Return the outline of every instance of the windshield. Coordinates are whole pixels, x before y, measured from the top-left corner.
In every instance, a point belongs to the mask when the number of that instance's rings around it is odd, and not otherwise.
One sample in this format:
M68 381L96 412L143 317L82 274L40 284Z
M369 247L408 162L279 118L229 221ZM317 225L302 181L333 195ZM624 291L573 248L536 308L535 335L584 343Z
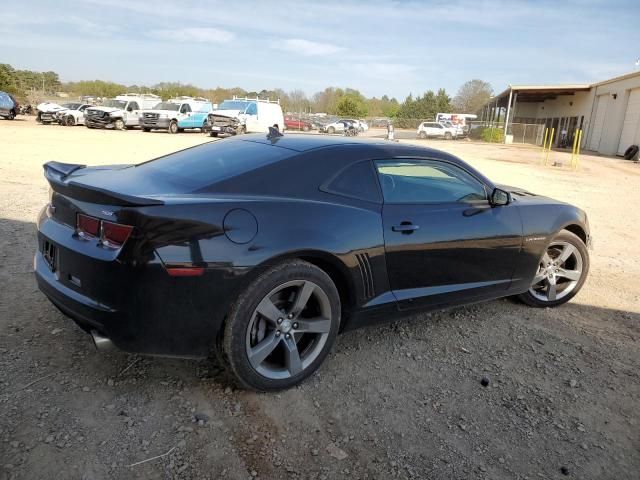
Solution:
M175 103L169 102L162 102L152 108L154 109L152 110L163 110L178 111L180 106L180 105Z
M124 109L126 105L126 102L121 100L109 99L104 102L102 106L105 107L109 107L113 108Z
M67 109L69 109L73 110L79 108L80 104L74 103L64 103L66 104L62 104L61 106Z
M219 105L218 110L238 110L243 111L249 106L249 102L243 101L239 101L225 100Z

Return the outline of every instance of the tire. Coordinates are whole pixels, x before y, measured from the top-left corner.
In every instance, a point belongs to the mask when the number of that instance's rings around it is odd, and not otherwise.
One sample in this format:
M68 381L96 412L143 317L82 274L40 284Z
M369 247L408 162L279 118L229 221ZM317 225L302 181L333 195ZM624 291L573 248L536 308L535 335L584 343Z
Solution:
M419 138L422 139L427 139L427 136L426 132L422 131L419 134Z
M235 135L241 135L245 134L246 130L247 129L243 126L239 126L236 130L236 131Z
M172 134L177 134L179 131L178 125L176 121L174 120L172 120L169 125L168 130L169 133Z
M304 132L308 132L310 129L311 128L307 125L303 125L302 130Z
M75 126L76 124L75 119L73 116L69 115L64 118L64 125L67 126Z
M445 132L445 137L444 135L445 140L452 140L452 134L449 132Z
M517 296L521 301L530 306L539 308L552 307L564 304L573 298L581 289L588 275L590 263L587 247L578 236L566 230L562 230L553 237L545 249L545 252L539 263L538 269L533 278L531 286L528 291ZM569 255L566 260L562 260L562 255ZM555 285L552 295L551 282ZM567 276L570 272L571 278Z
M6 118L9 120L14 120L16 115L15 110L11 110Z
M211 132L209 133L210 137L218 137L218 132Z
M141 129L145 132L151 132L151 128L145 127L144 127Z
M122 130L122 131L126 130L126 126L123 120L121 119L116 119L114 122L114 128L117 130Z
M242 387L258 391L272 391L290 388L310 376L321 364L331 350L339 330L341 310L340 298L334 283L326 273L317 267L301 260L293 260L281 264L267 271L254 280L232 305L224 328L223 353L230 370ZM301 310L295 305L303 290L302 298L306 298ZM302 333L302 323L313 331Z
M626 160L632 160L638 153L639 149L638 145L632 145L628 147L623 156Z
M334 132L336 131L334 127L330 127L327 129L327 133L332 134L336 133Z

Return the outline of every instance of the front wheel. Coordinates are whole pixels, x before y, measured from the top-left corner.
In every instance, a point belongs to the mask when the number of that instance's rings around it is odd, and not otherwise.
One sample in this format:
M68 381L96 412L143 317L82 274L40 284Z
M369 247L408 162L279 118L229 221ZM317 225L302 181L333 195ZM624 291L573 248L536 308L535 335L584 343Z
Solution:
M8 120L14 120L16 115L16 114L15 110L11 110L7 116Z
M75 120L73 116L69 115L70 116L65 117L64 121L64 125L67 126L75 126Z
M545 252L539 262L538 268L528 291L517 297L525 303L534 307L554 307L565 303L575 296L582 287L588 274L589 268L589 257L587 249L583 241L577 236L569 231L563 230L554 236L546 248Z
M260 391L271 391L289 388L301 382L313 373L321 364L330 351L339 330L341 310L339 293L330 277L319 268L300 259L283 263L269 270L256 279L236 301L231 309L224 329L223 352L229 367L241 385L247 388Z
M172 120L169 125L168 129L169 133L173 134L177 134L179 131L178 125L176 121L174 120Z
M330 127L327 129L327 133L332 134L334 134L336 130L334 127Z
M124 131L126 128L124 121L121 119L116 119L114 122L114 127L116 130L120 130Z
M445 132L445 137L443 137L447 140L452 140L452 134L449 132Z
M427 137L427 136L426 132L422 131L419 134L420 139L426 139Z

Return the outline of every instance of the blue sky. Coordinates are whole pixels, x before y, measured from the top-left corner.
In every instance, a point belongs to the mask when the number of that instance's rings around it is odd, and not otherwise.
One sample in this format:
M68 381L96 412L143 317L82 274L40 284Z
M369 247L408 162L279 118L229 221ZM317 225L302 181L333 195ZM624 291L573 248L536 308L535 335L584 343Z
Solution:
M640 54L640 2L592 0L543 1L469 0L425 1L279 0L275 1L143 0L5 0L0 23L0 62L26 69L57 71L63 80L101 79L130 84L150 84L162 81L178 81L204 87L239 86L252 91L267 88L302 89L309 95L328 86L355 87L368 96L388 94L402 100L411 92L417 94L443 86L452 95L464 81L477 77L490 82L496 91L502 91L508 84L592 82L632 71Z

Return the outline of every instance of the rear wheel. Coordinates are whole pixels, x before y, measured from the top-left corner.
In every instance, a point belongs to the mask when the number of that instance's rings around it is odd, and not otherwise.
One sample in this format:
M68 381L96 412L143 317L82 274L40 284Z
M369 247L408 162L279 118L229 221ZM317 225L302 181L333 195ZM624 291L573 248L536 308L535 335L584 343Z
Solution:
M444 138L447 140L451 140L452 138L452 134L449 132L445 132L445 134Z
M210 135L212 137L218 137L218 132L210 132L209 136Z
M332 127L332 126L327 129L327 133L332 134L334 134L336 130L335 131L335 127Z
M307 132L311 129L310 128L308 125L303 125L302 130L302 131Z
M577 236L569 231L563 230L553 237L540 261L531 285L528 291L518 296L526 304L536 307L554 307L565 303L575 296L582 287L586 279L589 269L589 258L587 249L583 241Z
M268 391L288 388L301 382L317 369L330 351L339 329L341 307L339 294L332 280L324 271L304 261L297 260L284 263L266 272L254 281L232 306L224 331L223 350L230 369L243 387L261 391Z
M420 138L422 139L426 139L427 137L427 136L426 132L422 131L421 131L419 135Z
M14 120L16 115L16 114L15 110L11 110L7 116L8 120Z
M169 125L168 129L169 133L173 134L177 134L178 132L179 131L177 122L174 120L172 120Z
M150 132L151 130L151 128L145 127L143 127L143 131L146 132Z

